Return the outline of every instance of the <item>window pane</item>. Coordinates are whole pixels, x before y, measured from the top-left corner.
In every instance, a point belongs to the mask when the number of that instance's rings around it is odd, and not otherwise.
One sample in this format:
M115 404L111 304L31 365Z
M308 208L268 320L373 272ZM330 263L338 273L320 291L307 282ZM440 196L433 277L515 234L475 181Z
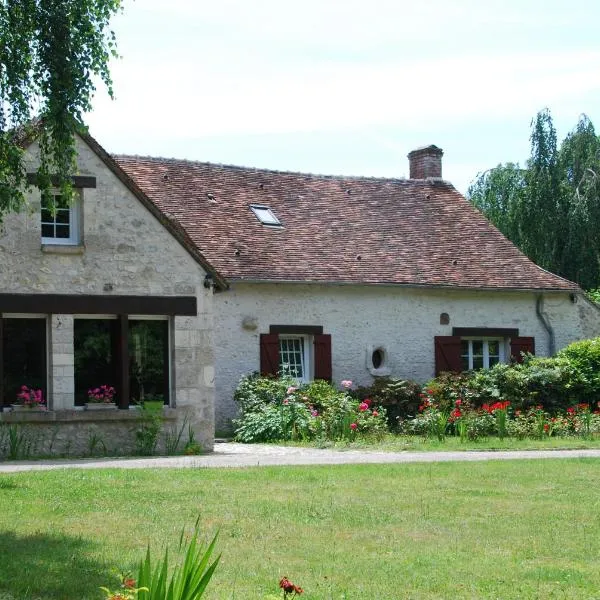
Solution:
M461 359L461 367L463 371L468 371L469 369L469 360L468 356L462 356Z
M67 239L70 237L70 226L68 225L58 225L58 224L54 227L56 227L56 238Z
M473 356L477 355L482 356L483 354L483 341L481 340L473 340L472 342L473 352Z
M473 369L475 370L483 368L483 356L475 356L474 354L473 359Z
M129 320L130 391L132 400L139 402L152 399L162 399L167 405L169 402L169 379L168 320Z
M44 223L53 223L54 220L50 210L46 209L42 209L41 214L41 222Z
M499 356L499 342L496 340L490 340L492 341L488 341L488 351L490 358L493 356Z
M499 357L497 356L490 356L489 359L489 366L490 368L496 364L500 363L499 362Z
M288 374L293 377L304 378L304 365L303 360L304 356L304 339L300 338L280 338L279 371L284 374Z
M84 405L88 400L87 391L102 385L115 386L116 382L116 365L113 359L113 350L115 342L115 334L116 320L98 319L74 319L74 347L75 357L74 361L75 379L75 405Z
M59 209L56 214L56 218L55 219L56 223L65 224L69 224L70 222L70 211L67 209Z
M31 388L41 389L45 400L47 400L46 347L46 320L41 318L35 319L3 319L4 397L4 404L15 404L18 391L23 384Z
M468 356L469 352L469 344L468 340L461 340L461 355L464 356Z
M54 225L42 225L41 232L42 237L46 237L48 238L55 237L54 232Z

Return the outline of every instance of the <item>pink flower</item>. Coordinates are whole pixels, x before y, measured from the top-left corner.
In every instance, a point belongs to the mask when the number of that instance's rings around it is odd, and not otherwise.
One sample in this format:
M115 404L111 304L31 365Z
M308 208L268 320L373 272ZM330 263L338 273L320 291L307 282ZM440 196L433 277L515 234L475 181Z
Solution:
M379 415L378 411L374 410L373 409L372 415L375 417L379 416Z
M297 387L289 386L286 393L289 395L293 394L298 388Z
M359 407L358 407L361 412L368 410L369 406L370 405L365 402L363 402L359 404Z
M318 415L319 414L317 410L313 410L311 413L311 414L313 417L317 417Z
M283 400L283 403L284 405L288 405L289 404L289 400L287 398Z
M341 386L346 389L348 389L352 387L352 381L350 380L342 380L341 382Z
M351 423L350 425L350 429L353 430L353 431L357 429L357 424L355 423Z

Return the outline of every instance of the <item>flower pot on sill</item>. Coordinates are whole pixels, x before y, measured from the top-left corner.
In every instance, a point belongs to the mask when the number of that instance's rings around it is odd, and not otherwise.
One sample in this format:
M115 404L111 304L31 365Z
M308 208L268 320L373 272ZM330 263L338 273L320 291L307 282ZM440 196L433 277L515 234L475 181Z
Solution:
M96 411L109 410L113 410L117 408L116 403L85 403L85 410Z
M13 412L24 412L28 413L35 412L45 412L47 411L46 407L34 406L36 407L26 405L16 404L12 404L11 408Z

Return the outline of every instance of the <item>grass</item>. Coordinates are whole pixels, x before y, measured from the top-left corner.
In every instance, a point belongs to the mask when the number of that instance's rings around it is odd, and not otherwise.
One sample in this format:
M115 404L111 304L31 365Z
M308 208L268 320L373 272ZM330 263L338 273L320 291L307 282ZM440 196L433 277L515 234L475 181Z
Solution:
M232 469L144 470L71 470L0 475L0 546L3 550L0 574L0 599L101 599L100 585L113 586L115 572L134 568L150 541L155 555L167 543L175 547L183 523L191 530L199 514L208 540L220 529L218 551L224 555L206 596L210 599L246 599L279 598L278 579L285 575L305 589L304 600L336 599L529 598L585 599L599 597L600 575L597 564L600 553L600 461L595 459L559 459L478 463L452 463Z
M394 452L407 451L417 451L421 452L434 451L479 451L577 449L600 448L600 436L596 435L592 437L575 436L563 437L548 437L541 439L525 439L488 437L461 442L459 437L449 435L442 441L432 437L388 434L381 439L360 438L354 441L325 442L319 446L342 450L347 449L359 449ZM311 447L316 446L315 442L282 442L282 445L297 445Z

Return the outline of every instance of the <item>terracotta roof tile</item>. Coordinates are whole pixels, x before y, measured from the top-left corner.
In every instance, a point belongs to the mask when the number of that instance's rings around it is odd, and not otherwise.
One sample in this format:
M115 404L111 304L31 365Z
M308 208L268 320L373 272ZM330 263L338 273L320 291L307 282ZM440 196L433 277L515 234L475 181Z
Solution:
M130 156L114 156L115 161L161 211L175 217L202 254L227 279L333 282L458 287L462 288L579 290L576 285L535 265L498 231L449 183L437 180L413 180L326 176L272 171L170 159ZM268 227L260 223L250 208L251 204L268 205L283 224L281 228Z

